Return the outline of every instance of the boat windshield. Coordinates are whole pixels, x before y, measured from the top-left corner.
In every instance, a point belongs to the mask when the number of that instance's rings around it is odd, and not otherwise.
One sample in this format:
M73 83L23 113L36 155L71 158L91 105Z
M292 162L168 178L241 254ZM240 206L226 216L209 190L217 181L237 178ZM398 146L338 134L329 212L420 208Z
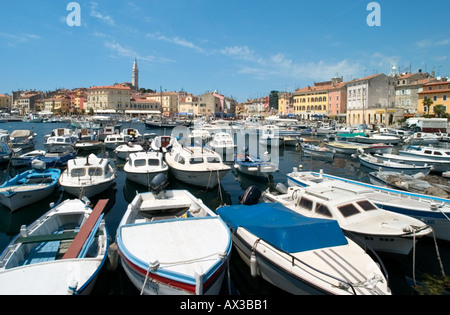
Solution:
M356 203L364 210L367 211L375 210L378 208L375 205L368 200L363 200L365 201L360 201Z
M102 176L103 174L103 170L101 168L97 167L92 167L94 168L89 168L88 171L88 175L91 176Z
M71 176L74 177L84 176L86 173L84 168L76 168L71 170Z
M344 217L347 217L360 213L360 212L356 207L354 204L349 204L345 205L338 207L339 210Z

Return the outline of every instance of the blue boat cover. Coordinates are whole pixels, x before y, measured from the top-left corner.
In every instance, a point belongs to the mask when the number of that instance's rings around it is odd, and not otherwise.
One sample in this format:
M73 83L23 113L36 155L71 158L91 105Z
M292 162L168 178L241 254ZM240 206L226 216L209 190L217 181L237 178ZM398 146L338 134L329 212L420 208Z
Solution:
M310 218L303 216L289 209L278 203L263 203L251 206L238 205L236 206L228 206L217 209L217 212L230 228L236 231L238 227L244 228L261 239L275 247L289 253L293 253L331 247L339 246L349 244L336 220Z

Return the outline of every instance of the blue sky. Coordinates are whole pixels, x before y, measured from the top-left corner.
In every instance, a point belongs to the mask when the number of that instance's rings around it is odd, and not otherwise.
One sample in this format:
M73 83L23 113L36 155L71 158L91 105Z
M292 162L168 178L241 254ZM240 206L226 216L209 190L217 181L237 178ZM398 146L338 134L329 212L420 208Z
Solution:
M195 94L216 90L239 101L268 95L273 90L290 91L330 79L337 75L349 80L376 73L389 73L391 61L396 61L401 70L415 72L419 69L450 77L450 30L448 20L449 0L431 0L426 2L413 0L376 1L381 7L381 26L368 27L367 22L369 0L258 0L145 0L111 0L77 1L81 8L81 27L70 27L66 24L68 0L16 0L2 2L0 25L0 90L2 94L21 89L48 90L106 85L131 81L131 70L135 56L138 60L140 72L140 87L177 91L182 90Z

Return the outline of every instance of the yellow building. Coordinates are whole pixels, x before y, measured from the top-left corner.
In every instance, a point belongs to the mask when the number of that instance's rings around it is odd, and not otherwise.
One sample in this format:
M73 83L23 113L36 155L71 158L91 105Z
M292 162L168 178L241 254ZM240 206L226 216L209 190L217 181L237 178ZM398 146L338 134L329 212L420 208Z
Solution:
M6 95L4 95L0 94L0 110L5 110L9 108L10 106L10 96Z
M313 87L309 86L295 91L293 96L293 100L294 114L302 119L310 120L311 119L323 117L329 115L329 89L331 86L331 82L324 82L320 83L315 83Z
M450 81L442 81L440 82L436 82L425 84L423 86L423 90L418 93L418 104L417 113L420 115L430 114L434 114L434 106L439 105L445 105L447 114L450 114ZM423 103L425 98L430 98L433 102L430 109L426 108Z
M119 111L123 111L130 109L131 95L131 88L127 86L115 85L113 86L106 86L92 87L88 89L87 94L87 102L86 111L88 112L92 109L96 113L109 113L107 112L115 113Z
M278 94L278 114L283 116L284 115L294 114L294 108L291 103L292 97L292 93L284 92Z
M156 102L160 104L162 104L162 115L168 117L176 115L178 112L178 93L174 92L157 92L155 93L148 93L144 95L147 100L151 100Z

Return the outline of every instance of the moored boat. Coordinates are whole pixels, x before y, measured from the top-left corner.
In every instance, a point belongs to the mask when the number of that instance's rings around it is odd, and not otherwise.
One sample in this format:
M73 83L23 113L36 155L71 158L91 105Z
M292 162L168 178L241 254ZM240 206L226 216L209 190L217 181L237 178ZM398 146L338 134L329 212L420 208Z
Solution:
M380 209L365 197L358 194L358 190L356 190L350 185L343 183L339 185L330 186L325 184L312 185L304 188L290 186L285 194L277 194L266 191L263 196L267 202L278 202L290 209L302 215L313 218L332 219L337 221L342 229L363 239L374 251L386 252L404 255L409 254L420 238L431 233L431 228L419 220L408 216Z
M117 176L116 172L110 163L110 160L106 158L98 158L95 154L91 154L86 157L79 157L69 160L67 164L67 168L61 175L59 179L60 184L67 193L76 197L81 198L85 196L88 198L95 196L109 188L114 183Z
M252 276L259 276L276 286L292 294L363 295L387 295L391 294L387 281L380 268L357 244L345 237L337 222L333 220L307 218L289 209L278 203L264 203L250 206L244 205L222 207L215 210L229 226L232 232L233 244L242 260L249 266Z
M54 207L28 227L22 226L20 234L15 237L0 257L0 295L46 295L89 294L93 288L100 270L106 261L109 244L107 228L103 218L103 212L106 202L101 200L94 210L80 200L66 200Z
M17 175L0 186L0 203L14 212L19 209L38 201L44 199L52 194L58 186L58 180L61 174L61 169L45 169L45 163L38 161L33 161L32 164L33 168Z
M162 190L158 188L151 192L138 194L129 206L120 223L117 232L117 244L123 268L131 281L142 294L155 295L218 295L227 269L227 262L231 252L232 242L230 232L221 218L186 190ZM152 188L157 186L153 183Z
M443 198L422 194L408 192L361 182L356 180L348 179L320 172L300 172L295 169L292 173L287 174L287 181L289 186L299 186L304 187L318 184L319 183L326 183L329 185L335 185L339 186L343 183L350 183L358 193L374 203L378 208L410 216L420 220L431 227L433 229L435 237L446 241L450 241L450 200Z

